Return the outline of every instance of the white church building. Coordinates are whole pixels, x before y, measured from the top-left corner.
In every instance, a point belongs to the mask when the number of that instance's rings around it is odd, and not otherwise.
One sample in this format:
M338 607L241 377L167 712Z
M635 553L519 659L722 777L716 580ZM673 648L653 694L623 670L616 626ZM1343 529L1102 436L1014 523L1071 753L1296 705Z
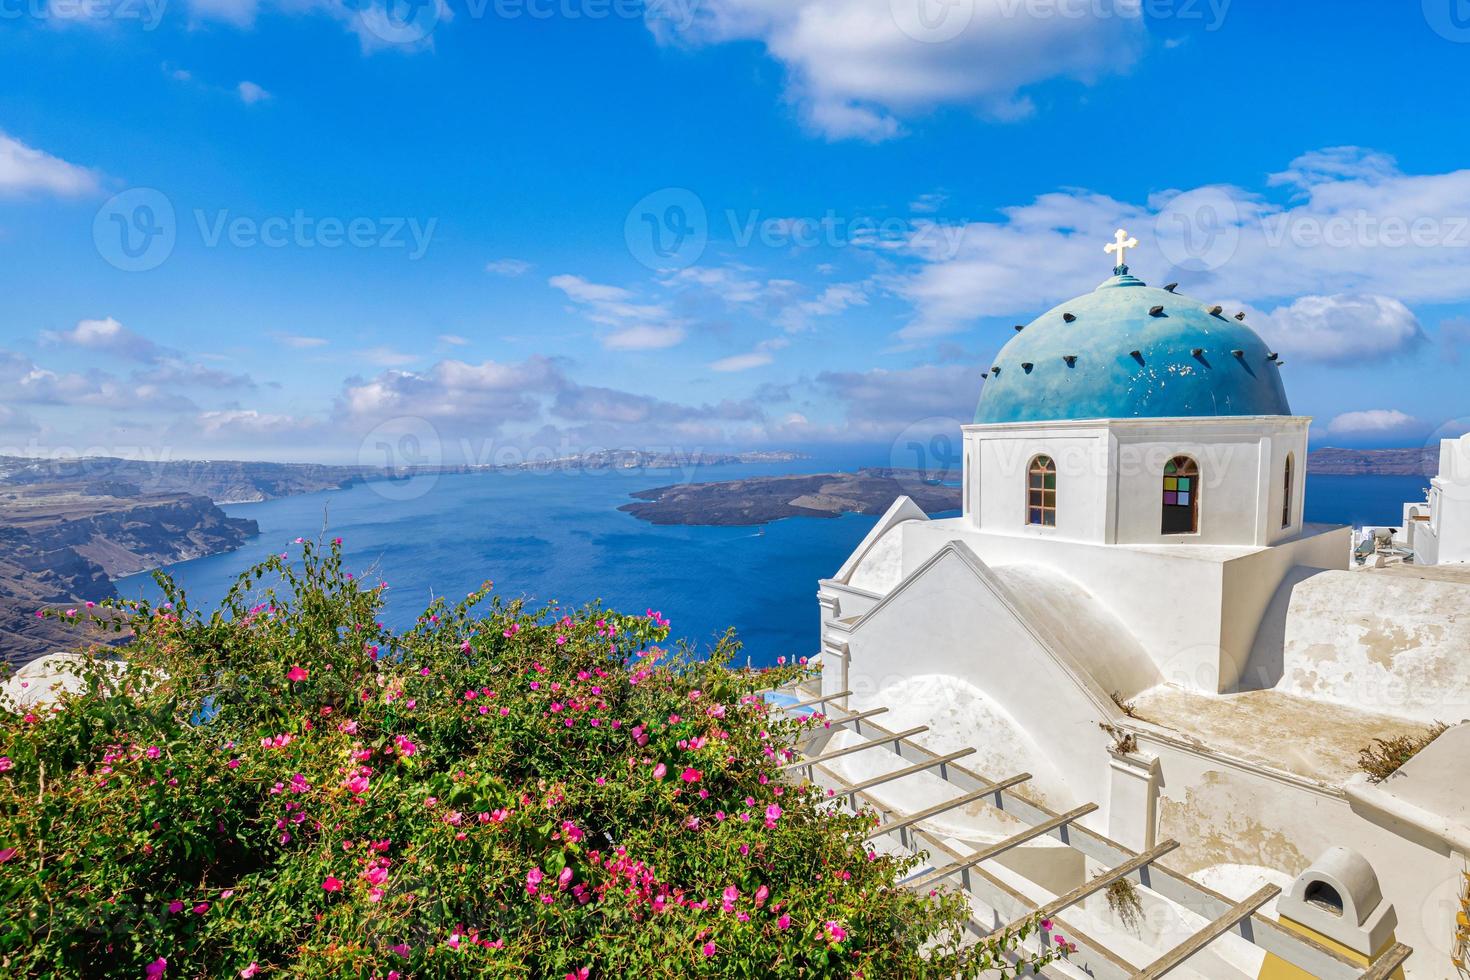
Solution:
M1378 738L1421 735L1431 723L1470 719L1470 578L1423 578L1412 567L1353 570L1351 529L1303 521L1309 419L1291 412L1278 357L1236 312L1139 281L1120 260L1111 279L1019 327L988 369L974 423L963 427L962 514L933 520L900 497L833 577L819 582L823 694L841 693L844 711L888 707L891 726L923 726L935 751L971 745L977 772L1033 774L1025 792L1057 812L1096 802L1083 824L1140 851L1167 837L1180 842L1172 867L1238 900L1265 881L1286 888L1325 853L1367 873L1335 907L1331 940L1370 958L1393 937L1415 948L1406 974L1436 980L1457 975L1452 964L1470 843L1470 724L1450 728L1393 777L1374 784L1357 767L1359 752ZM1066 891L1087 873L1066 850L1044 842L1012 850L1003 864L1012 887L1045 895ZM1248 959L1192 962L1199 976L1297 976ZM1441 492L1438 523L1419 521L1418 534L1441 534L1470 517L1470 506ZM972 843L1005 834L976 815L950 832ZM838 763L854 781L870 777L871 753L854 752ZM1445 451L1470 487L1469 440ZM1166 914L1143 927L1163 935L1172 929Z

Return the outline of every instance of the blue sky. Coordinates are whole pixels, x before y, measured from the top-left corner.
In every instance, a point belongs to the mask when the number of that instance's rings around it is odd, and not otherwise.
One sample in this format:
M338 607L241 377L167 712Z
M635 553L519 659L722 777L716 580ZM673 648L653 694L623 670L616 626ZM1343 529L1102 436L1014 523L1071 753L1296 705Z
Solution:
M1463 430L1470 413L1462 382L1470 359L1470 175L1462 96L1470 57L1470 8L1459 0L1396 3L1200 0L425 0L417 9L361 0L0 0L0 446L6 451L377 461L378 446L431 445L437 457L480 461L616 445L702 449L838 443L879 446L969 419L989 359L1020 323L1107 277L1112 229L1126 225L1143 243L1129 263L1140 277L1237 309L1283 353L1294 410L1314 416L1317 444L1410 445Z

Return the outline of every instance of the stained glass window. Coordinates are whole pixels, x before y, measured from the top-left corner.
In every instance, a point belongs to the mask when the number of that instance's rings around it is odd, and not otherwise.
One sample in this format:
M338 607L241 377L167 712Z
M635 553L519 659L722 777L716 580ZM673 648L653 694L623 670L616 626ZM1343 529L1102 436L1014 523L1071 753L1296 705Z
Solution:
M1166 463L1163 477L1162 534L1191 534L1198 532L1199 494L1199 474L1197 464L1189 457L1179 456Z
M1056 527L1057 477L1056 466L1051 458L1046 456L1037 456L1032 460L1028 469L1027 500L1027 524L1050 527Z
M1294 458L1292 454L1288 454L1285 463L1282 520L1282 528L1287 528L1291 526L1292 507Z

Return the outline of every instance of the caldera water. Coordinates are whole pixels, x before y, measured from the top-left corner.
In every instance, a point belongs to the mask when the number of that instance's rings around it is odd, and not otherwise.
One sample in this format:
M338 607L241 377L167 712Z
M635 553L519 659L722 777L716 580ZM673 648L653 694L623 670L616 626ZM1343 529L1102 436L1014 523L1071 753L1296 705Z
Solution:
M595 600L626 613L657 609L673 621L674 635L705 647L732 625L745 645L742 655L758 666L815 653L818 646L817 582L833 574L876 521L875 516L847 515L834 519L790 518L759 527L655 526L618 510L632 492L692 478L704 482L855 467L851 458L703 467L690 473L676 470L501 472L419 478L408 483L366 484L343 490L223 507L229 515L257 520L261 533L234 552L178 563L167 568L196 608L211 609L245 569L298 538L343 537L348 567L372 581L389 583L384 621L395 629L409 626L435 595L456 600L489 579L502 596L575 606ZM1422 498L1423 477L1308 477L1306 519L1326 523L1395 524L1403 501ZM116 585L124 598L159 598L151 573L121 578Z

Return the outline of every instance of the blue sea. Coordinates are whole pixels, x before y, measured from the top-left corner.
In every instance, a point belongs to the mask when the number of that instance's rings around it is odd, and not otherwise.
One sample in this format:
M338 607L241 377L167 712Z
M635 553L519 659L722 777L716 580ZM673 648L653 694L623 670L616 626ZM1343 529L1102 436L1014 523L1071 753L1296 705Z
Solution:
M427 477L401 484L370 484L339 491L222 507L230 516L256 519L262 533L235 552L177 564L165 569L184 587L193 606L212 609L243 570L298 537L343 537L349 567L389 586L385 623L407 627L435 595L457 599L489 578L502 596L575 605L597 599L626 613L655 608L673 620L674 634L705 647L728 626L736 627L750 660L757 665L816 652L818 641L817 581L834 573L875 522L874 516L848 515L834 519L794 518L756 527L659 527L618 511L634 491L692 479L705 482L790 473L852 469L873 460L835 459L700 468L694 471L526 472ZM1393 524L1399 520L1401 501L1420 498L1425 481L1417 477L1313 477L1308 480L1307 519L1318 523ZM119 579L118 590L126 598L159 596L150 574Z

